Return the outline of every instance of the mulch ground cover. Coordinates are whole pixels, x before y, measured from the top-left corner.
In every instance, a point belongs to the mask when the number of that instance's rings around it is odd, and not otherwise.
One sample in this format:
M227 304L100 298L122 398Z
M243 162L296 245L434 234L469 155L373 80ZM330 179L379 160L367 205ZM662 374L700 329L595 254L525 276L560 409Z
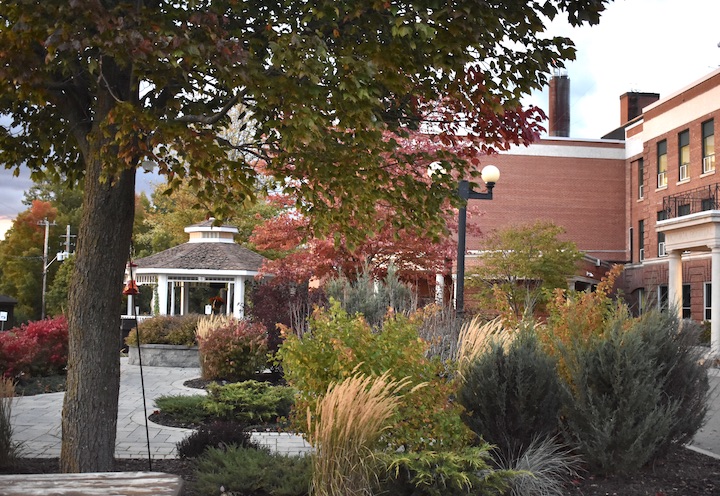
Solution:
M720 460L685 448L680 448L671 452L664 458L659 460L632 475L600 477L586 474L566 486L565 496L720 496ZM59 473L59 459L45 459L19 458L12 467L0 467L0 474L21 473ZM188 482L194 481L194 470L195 462L191 460L169 459L169 460L152 460L152 471L164 472L178 475ZM64 378L61 376L49 383L29 382L24 385L24 394L38 394L63 390ZM126 472L147 471L149 467L147 459L117 459L113 470ZM207 381L196 379L186 382L187 386L201 388L207 386ZM173 425L173 420L156 414L152 420L165 425ZM192 484L186 484L185 496L201 496L192 491Z

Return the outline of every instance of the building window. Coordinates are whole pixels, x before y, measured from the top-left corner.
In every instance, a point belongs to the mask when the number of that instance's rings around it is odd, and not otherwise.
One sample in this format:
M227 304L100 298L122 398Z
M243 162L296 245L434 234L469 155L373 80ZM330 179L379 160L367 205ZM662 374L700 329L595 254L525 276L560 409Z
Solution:
M659 285L658 288L658 302L657 300L658 308L662 311L667 310L668 302L668 285Z
M657 187L662 188L667 186L667 141L663 140L657 144Z
M683 284L682 289L682 319L691 319L691 284Z
M687 319L691 318L691 284L682 284L682 318ZM663 311L667 310L669 299L668 285L660 285L658 288L658 307Z
M644 288L639 288L636 290L637 300L637 313L638 315L642 315L644 313L645 309L645 299L646 297Z
M645 259L644 246L644 220L640 220L638 224L638 238L639 256L639 260L642 261Z
M638 166L637 165L638 175L638 199L644 199L644 166L643 159L639 159L637 162Z
M710 282L704 282L704 320L711 321L711 305L712 297L711 299L712 291L712 287Z
M713 172L715 169L714 136L714 120L710 120L702 123L702 145L703 167L703 173Z
M657 253L658 257L663 257L667 255L665 248L665 232L658 232L657 234L658 244L658 248ZM662 210L657 212L657 221L667 220L667 210Z
M690 137L689 130L686 130L678 134L679 175L678 177L679 181L684 181L690 178L689 170L690 162Z
M689 215L691 212L691 208L690 204L686 204L682 205L677 206L677 214L678 216L682 216Z
M701 200L701 210L704 211L716 209L715 207L715 203L713 198L707 198Z

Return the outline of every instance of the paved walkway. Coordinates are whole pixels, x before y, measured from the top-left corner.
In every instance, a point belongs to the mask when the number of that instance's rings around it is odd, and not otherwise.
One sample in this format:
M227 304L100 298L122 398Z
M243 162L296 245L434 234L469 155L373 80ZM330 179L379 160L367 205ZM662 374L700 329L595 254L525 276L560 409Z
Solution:
M143 367L147 402L147 411L143 414L140 367L127 364L127 358L121 358L121 380L116 449L116 458L147 458L145 419L155 409L154 399L163 395L188 394L198 394L198 390L185 387L183 383L188 379L199 377L200 371L196 368ZM13 406L14 439L23 443L23 457L49 458L60 457L61 412L64 393L52 393L15 399ZM715 391L711 401L706 425L696 434L689 448L720 458L720 369L710 369L710 382ZM176 458L176 443L188 436L192 430L162 426L149 422L150 448L153 459ZM311 448L301 437L285 433L258 433L253 435L257 441L275 451L291 455L307 453Z
M143 412L140 366L129 365L126 357L121 359L121 378L116 447L116 458L146 458L148 454L145 418L155 410L154 399L163 395L198 394L198 390L182 386L186 380L199 377L201 371L197 368L143 367L143 377L145 386L147 411ZM15 441L22 442L22 457L53 458L60 456L61 433L61 413L64 393L50 393L40 395L16 398L13 403L12 420ZM173 458L177 457L175 445L193 432L192 430L162 426L149 422L150 449L153 459ZM281 453L297 455L308 452L311 448L301 437L285 433L260 433L252 435L259 443Z

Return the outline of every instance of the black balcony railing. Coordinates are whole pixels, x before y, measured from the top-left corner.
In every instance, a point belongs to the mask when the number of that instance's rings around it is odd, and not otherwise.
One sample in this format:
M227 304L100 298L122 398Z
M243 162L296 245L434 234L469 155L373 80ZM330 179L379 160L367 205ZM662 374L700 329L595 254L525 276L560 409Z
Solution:
M698 188L673 195L667 196L663 198L663 209L666 213L666 218L673 218L709 210L716 210L720 209L720 182L715 184Z

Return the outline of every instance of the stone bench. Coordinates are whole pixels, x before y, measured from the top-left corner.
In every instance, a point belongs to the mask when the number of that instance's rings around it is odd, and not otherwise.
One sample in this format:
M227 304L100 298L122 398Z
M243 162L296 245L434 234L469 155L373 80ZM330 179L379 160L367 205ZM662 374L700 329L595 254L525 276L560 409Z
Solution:
M94 496L98 495L109 496L178 496L182 494L183 482L181 477L169 474L156 472L104 472L98 473L63 474L32 474L0 475L0 496Z

